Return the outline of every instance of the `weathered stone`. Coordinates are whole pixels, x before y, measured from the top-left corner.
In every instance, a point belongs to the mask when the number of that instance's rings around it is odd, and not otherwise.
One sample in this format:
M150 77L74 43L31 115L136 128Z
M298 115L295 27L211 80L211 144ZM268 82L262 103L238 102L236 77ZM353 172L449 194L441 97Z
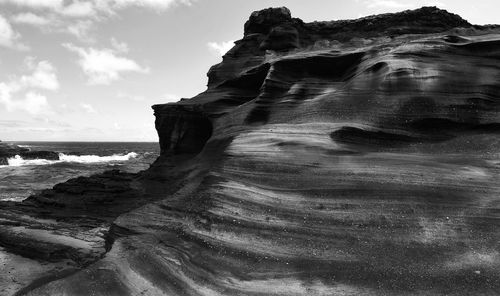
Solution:
M29 295L292 295L494 295L500 288L500 262L498 255L500 216L500 167L498 159L500 127L500 64L500 28L473 26L457 16L433 7L344 21L304 23L282 8L254 12L245 26L245 35L217 66L210 68L208 89L196 97L173 104L154 105L157 126L162 154L148 171L132 177L118 173L71 180L15 206L4 203L0 239L12 251L17 243L24 255L34 249L28 235L17 236L20 227L33 229L45 217L58 221L50 229L74 238L93 229L108 229L94 236L103 239L106 255L94 262L89 248L78 251L57 246L55 256L43 251L44 258L80 258L72 263L83 271L22 290ZM4 242L16 236L13 245Z

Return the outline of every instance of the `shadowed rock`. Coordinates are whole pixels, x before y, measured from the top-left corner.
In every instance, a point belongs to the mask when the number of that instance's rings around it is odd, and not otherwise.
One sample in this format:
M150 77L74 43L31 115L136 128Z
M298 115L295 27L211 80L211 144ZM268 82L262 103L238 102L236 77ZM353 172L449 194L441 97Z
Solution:
M50 231L68 228L72 216L88 219L88 224L105 229L105 256L91 264L81 259L80 271L60 279L37 284L23 290L27 295L476 295L496 295L500 288L500 233L500 197L499 123L500 101L499 28L474 26L458 16L430 6L416 10L343 21L305 23L291 16L287 8L273 8L253 13L246 23L244 36L209 72L208 90L191 99L154 107L162 154L151 168L137 176L122 176L114 181L99 177L70 181L17 206L5 205L3 213L10 232L0 234L0 241L18 235L20 223L30 224L19 217L16 207L39 209L28 212L33 218L54 217L55 208L63 206L65 213ZM85 258L80 251L55 248L57 261L65 257ZM28 249L29 236L25 231L17 241Z

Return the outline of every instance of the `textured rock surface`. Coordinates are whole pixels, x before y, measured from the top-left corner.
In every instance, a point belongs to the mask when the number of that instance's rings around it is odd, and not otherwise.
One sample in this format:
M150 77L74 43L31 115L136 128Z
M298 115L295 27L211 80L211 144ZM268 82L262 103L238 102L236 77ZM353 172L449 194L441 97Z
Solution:
M306 24L291 17L288 9L280 8L254 12L245 26L245 35L226 55L222 63L210 68L208 90L192 99L154 107L162 154L155 164L140 176L135 188L151 200L140 207L120 214L112 223L110 230L113 244L102 259L74 274L24 291L31 295L496 295L500 289L500 112L500 30L496 27L472 26L457 16L434 8L364 18L359 20L315 23Z
M64 183L57 184L53 188L32 196L20 203L14 202L0 202L0 275L0 295L12 295L17 291L23 293L44 284L48 281L67 276L100 259L110 247L116 237L128 234L127 230L112 226L112 222L120 215L137 208L159 197L151 188L155 188L165 194L177 188L175 182L169 182L167 189L153 181L145 180L139 175L112 170L94 176L71 179Z

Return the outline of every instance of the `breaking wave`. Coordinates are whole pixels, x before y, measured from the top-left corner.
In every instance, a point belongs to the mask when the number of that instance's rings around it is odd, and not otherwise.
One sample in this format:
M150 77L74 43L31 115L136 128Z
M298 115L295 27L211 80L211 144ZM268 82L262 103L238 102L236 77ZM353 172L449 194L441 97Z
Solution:
M126 161L137 157L139 155L135 152L131 152L127 154L116 154L108 156L86 155L67 155L63 153L59 153L59 160L35 159L24 160L21 156L17 155L13 158L9 158L8 161L9 166L41 165L45 165L65 162L70 163L98 163L120 161Z

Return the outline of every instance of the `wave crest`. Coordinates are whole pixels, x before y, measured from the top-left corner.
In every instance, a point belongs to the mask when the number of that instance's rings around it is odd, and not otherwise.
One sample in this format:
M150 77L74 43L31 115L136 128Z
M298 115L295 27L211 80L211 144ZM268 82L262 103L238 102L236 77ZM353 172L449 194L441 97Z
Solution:
M137 157L137 153L133 152L131 152L125 155L117 154L116 154L109 156L86 155L79 155L81 156L73 155L66 155L62 153L59 154L60 161L68 162L83 163L107 162L116 161L124 161L132 159Z
M59 163L63 162L74 163L100 163L104 162L125 161L135 158L139 155L135 152L131 152L125 155L121 154L116 154L108 156L88 155L67 155L63 153L59 153L59 160L36 159L32 159L24 160L21 156L17 155L14 157L8 159L9 166L41 165L45 165Z

